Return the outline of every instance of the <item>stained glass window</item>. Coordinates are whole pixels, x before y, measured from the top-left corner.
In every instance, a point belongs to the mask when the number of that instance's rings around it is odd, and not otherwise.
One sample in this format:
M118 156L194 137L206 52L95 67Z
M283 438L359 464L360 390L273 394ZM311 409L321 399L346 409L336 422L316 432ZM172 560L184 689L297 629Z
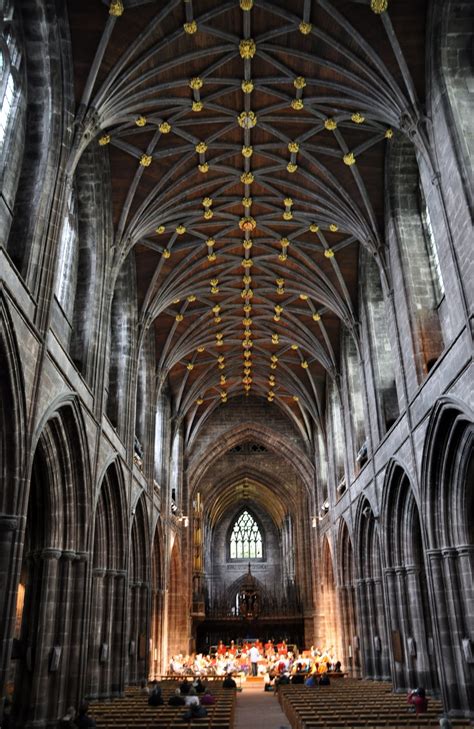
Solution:
M230 538L230 559L261 559L263 556L263 542L259 527L256 521L248 511L245 511L240 514L233 527Z

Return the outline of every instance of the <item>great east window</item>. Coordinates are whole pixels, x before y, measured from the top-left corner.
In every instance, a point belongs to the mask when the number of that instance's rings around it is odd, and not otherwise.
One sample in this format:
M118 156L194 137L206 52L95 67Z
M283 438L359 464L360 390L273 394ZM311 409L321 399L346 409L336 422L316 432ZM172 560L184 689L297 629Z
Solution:
M261 531L256 521L250 513L245 510L239 516L236 520L230 534L230 559L263 559L263 543Z

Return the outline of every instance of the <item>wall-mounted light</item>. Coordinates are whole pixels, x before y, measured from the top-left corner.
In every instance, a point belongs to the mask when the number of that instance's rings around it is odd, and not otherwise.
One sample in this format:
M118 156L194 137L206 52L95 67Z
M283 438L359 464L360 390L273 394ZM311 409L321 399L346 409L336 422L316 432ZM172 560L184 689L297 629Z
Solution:
M317 524L317 519L314 515L312 518L312 528L316 528Z

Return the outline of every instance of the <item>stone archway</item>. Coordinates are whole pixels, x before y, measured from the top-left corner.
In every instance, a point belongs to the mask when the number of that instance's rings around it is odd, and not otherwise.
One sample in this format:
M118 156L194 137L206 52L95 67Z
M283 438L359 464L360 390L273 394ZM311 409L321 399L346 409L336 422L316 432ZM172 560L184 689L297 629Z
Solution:
M441 685L445 702L451 712L471 716L474 712L474 619L472 609L474 601L473 585L474 561L474 416L458 402L446 398L439 401L433 409L428 426L422 464L422 500L427 532L427 564L431 587L436 651Z
M125 516L128 512L127 503L120 471L116 463L111 463L103 476L95 513L95 529L94 534L90 630L89 634L88 695L94 698L104 698L121 695L124 687L125 599L127 532Z
M355 568L352 541L347 523L341 518L339 529L337 548L339 580L339 605L342 627L344 664L351 676L359 677L361 673L360 650L357 610Z
M128 671L127 684L137 684L147 676L148 670L149 609L150 588L149 577L149 533L148 518L145 495L141 495L135 508L135 515L132 524L129 569L129 581L128 638Z
M151 635L150 646L151 654L149 660L149 674L150 678L154 678L161 674L164 667L162 664L163 658L162 644L163 634L164 595L163 586L163 537L160 523L158 522L156 526L152 545L151 564Z
M357 556L360 574L357 584L358 598L361 620L361 634L364 677L377 680L390 680L389 651L385 618L385 600L383 588L381 555L378 524L368 499L362 498L359 503L356 520L356 534Z
M382 508L384 535L385 568L384 573L392 648L392 675L396 689L407 689L414 686L421 686L435 691L438 684L431 657L433 652L432 618L427 586L421 521L418 508L408 475L401 465L392 460L387 469Z
M339 619L337 607L337 591L334 573L333 560L328 539L325 537L323 542L322 551L322 577L321 584L322 588L321 592L322 610L324 621L324 632L325 642L323 648L329 649L332 654L336 656L337 660L341 660L342 654L341 650L342 646L339 624Z
M187 603L186 599L187 593L186 579L183 562L181 556L181 552L176 541L172 550L170 561L169 586L168 599L168 657L178 654L188 653L190 639L187 612Z
M71 704L76 704L83 691L83 666L86 648L83 638L83 627L86 613L88 524L90 496L87 489L90 482L88 463L79 412L72 400L49 414L40 432L32 464L17 607L17 639L13 672L14 692L12 715L17 724L54 721Z
M15 555L21 544L21 517L27 486L24 472L22 455L26 452L25 439L25 410L23 378L16 342L8 311L0 293L0 403L0 492L0 695L4 695L4 687L11 658L18 576L17 571L18 567Z

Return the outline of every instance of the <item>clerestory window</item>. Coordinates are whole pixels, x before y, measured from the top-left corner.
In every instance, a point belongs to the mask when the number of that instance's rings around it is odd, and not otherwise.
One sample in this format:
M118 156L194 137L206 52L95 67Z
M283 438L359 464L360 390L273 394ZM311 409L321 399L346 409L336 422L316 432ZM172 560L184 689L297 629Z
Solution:
M245 509L238 517L235 522L230 534L230 559L245 559L250 560L263 558L263 541L260 529L254 517Z

